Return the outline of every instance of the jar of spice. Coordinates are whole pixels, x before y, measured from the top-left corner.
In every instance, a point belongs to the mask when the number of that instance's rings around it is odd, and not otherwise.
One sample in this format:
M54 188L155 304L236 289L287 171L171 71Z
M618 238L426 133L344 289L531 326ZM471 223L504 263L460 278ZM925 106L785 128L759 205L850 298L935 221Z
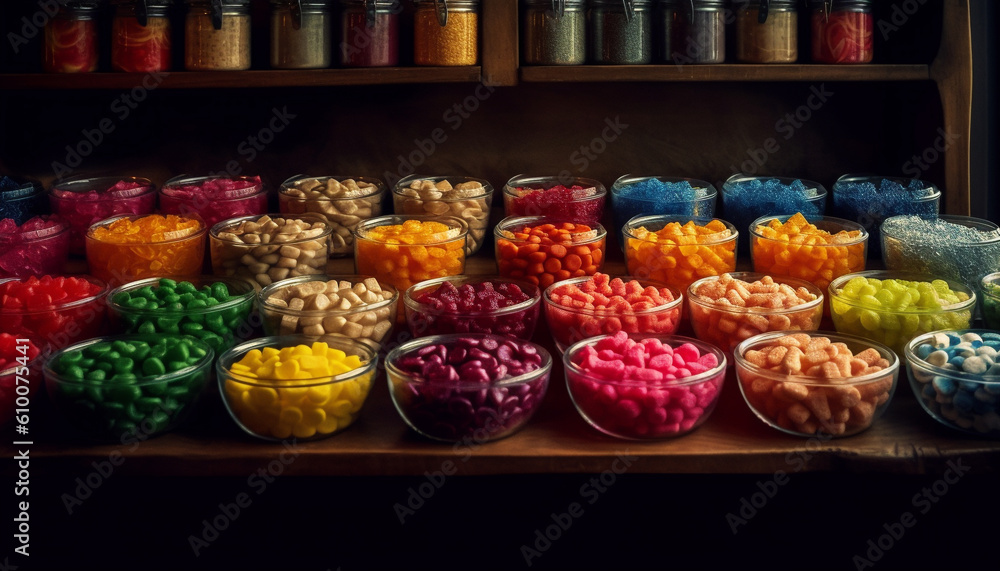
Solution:
M523 19L522 30L524 63L530 65L578 65L586 62L586 0L523 0Z
M396 66L399 62L399 21L403 6L399 0L342 0L340 60L342 65L352 67L375 67Z
M798 56L797 36L798 22L796 4L795 0L737 0L738 8L736 16L736 57L739 62L765 64L772 63L794 63Z
M591 62L597 64L648 64L653 62L652 17L652 0L592 0L589 23L590 53Z
M874 29L873 0L811 0L811 55L814 62L832 64L854 64L869 63L873 60Z
M725 62L725 33L727 0L660 0L657 11L657 23L660 29L658 44L660 61L681 65L691 63L696 64L721 63Z
M479 0L416 0L416 10L414 16L414 61L415 65L438 66L462 66L475 65L478 60L478 23Z
M114 0L115 10L112 22L111 61L112 68L117 71L128 72L148 72L169 70L171 66L171 29L169 11L172 0Z
M43 50L43 68L45 72L62 73L96 72L98 64L98 42L97 17L103 3L97 0L86 1L68 0L58 0L58 12L45 24Z
M185 24L185 69L193 71L243 70L249 69L251 64L250 49L251 20L249 9L251 0L186 0L188 8Z
M325 0L271 0L270 37L270 64L272 68L283 69L309 69L329 67L332 63L331 16L329 3Z

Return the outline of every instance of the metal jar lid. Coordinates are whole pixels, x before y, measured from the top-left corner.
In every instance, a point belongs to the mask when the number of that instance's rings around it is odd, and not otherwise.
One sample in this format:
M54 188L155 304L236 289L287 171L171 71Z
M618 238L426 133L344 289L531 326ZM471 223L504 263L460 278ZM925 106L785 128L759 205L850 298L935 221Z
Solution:
M426 6L432 8L436 11L438 22L441 27L445 27L447 24L449 12L477 12L479 8L480 0L415 0L415 7L420 8Z

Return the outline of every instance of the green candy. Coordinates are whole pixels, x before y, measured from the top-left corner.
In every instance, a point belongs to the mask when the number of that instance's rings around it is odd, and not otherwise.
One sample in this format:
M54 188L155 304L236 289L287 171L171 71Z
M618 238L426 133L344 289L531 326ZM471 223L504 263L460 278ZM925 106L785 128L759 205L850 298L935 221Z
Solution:
M148 376L156 376L165 374L166 369L162 361L159 358L153 357L144 361L142 368L143 373Z
M172 289L178 287L178 283L174 280L167 278L161 278L159 282L159 288L165 288Z

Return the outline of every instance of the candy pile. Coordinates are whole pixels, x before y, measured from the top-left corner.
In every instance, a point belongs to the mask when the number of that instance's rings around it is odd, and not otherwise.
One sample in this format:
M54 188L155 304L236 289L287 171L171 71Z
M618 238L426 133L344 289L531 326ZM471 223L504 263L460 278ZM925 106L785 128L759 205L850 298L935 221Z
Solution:
M542 354L544 350L529 342L509 337L467 336L411 348L401 347L398 355L392 356L386 369L391 384L394 402L408 424L423 435L436 439L452 441L474 436L479 441L500 438L516 431L530 418L541 403L548 385L550 359ZM528 376L515 383L503 382L523 375Z
M23 406L16 406L18 397L31 397L41 384L41 380L36 374L41 361L39 357L41 352L37 346L29 341L19 342L16 336L3 332L0 336L0 427L4 426L14 418L16 408L31 408ZM25 387L18 393L18 386Z
M464 271L467 231L458 225L452 225L437 221L410 219L400 224L378 225L368 228L359 227L356 231L355 256L358 273L375 276L381 283L391 284L399 291L403 291L418 282L439 277L458 275Z
M85 254L85 238L91 225L102 220L118 215L140 215L151 214L155 209L156 195L152 183L146 179L136 178L129 180L120 180L113 178L99 178L56 184L51 190L50 201L52 212L67 222L71 229L71 254Z
M822 215L825 210L825 190L818 186L808 186L802 181L797 179L786 185L778 178L750 178L742 180L730 180L724 184L722 194L725 218L733 222L739 232L745 232L757 218L767 215L789 215L798 212L809 216Z
M110 223L93 226L87 234L87 260L92 274L114 285L149 277L167 277L196 275L201 273L205 248L205 226L195 219L169 215L152 214L135 218L125 217L119 218Z
M798 333L772 338L756 343L742 355L744 362L738 361L737 373L744 396L756 413L772 425L797 434L809 436L822 433L838 436L850 435L867 429L886 407L894 387L897 367L872 347L854 354L844 342L833 342L827 337Z
M1000 284L996 283L996 276L992 279L986 277L981 285L982 293L982 315L987 327L991 329L1000 329Z
M926 409L940 421L956 428L982 433L1000 434L1000 365L998 355L1000 348L1000 332L958 332L941 332L913 348L913 353L921 362L910 361L911 380Z
M729 354L742 341L752 336L769 331L808 331L818 329L823 315L823 297L821 292L811 290L803 285L795 287L766 275L752 282L745 282L727 273L717 278L707 278L692 285L690 289L689 304L692 325L698 338L722 348Z
M275 289L264 292L265 298L261 310L265 331L269 335L282 335L299 333L310 336L339 335L356 339L367 339L380 344L390 333L397 314L396 304L398 299L396 291L390 287L383 288L375 278L367 278L362 281L316 279L288 285L276 284Z
M592 226L570 222L548 223L541 219L536 222L519 222L515 219L512 224L506 225L502 222L496 227L496 258L500 276L524 279L544 289L556 281L596 274L603 265L606 242L606 233L601 225Z
M69 254L70 236L67 225L56 217L36 216L18 226L14 219L9 218L0 220L0 277L28 277L33 275L56 274L62 273Z
M449 333L489 333L531 339L539 315L538 288L526 286L527 292L516 283L505 281L494 282L487 280L462 283L457 287L452 281L443 281L439 285L424 287L421 283L410 290L414 293L405 300L407 323L412 336L419 337Z
M920 180L910 179L905 187L896 179L875 177L860 179L841 179L834 184L832 196L833 207L837 216L857 222L863 226L870 233L869 248L875 253L881 252L880 224L888 217L899 215L914 215L924 217L936 217L938 213L940 192L932 185Z
M648 285L641 280L631 279L627 282L619 278L611 279L609 275L599 273L590 278L557 283L546 292L546 316L550 330L560 351L583 339L623 331L627 333L668 334L675 333L679 325L683 306L681 296L660 284Z
M541 216L576 221L584 224L595 225L599 223L603 215L606 191L602 188L575 185L568 187L560 184L547 189L524 187L512 188L508 186L505 191L505 216Z
M679 222L669 222L653 232L644 226L625 228L625 257L629 274L666 283L683 293L695 280L734 271L736 266L736 233L721 220L715 219L700 224L695 221L689 221L683 224Z
M645 214L669 214L711 219L714 215L715 191L704 187L694 187L687 180L675 181L663 181L655 177L649 177L634 182L614 187L612 191L612 204L617 227L621 227L632 217Z
M689 432L704 422L714 408L724 380L725 370L715 353L707 351L703 353L691 342L663 341L656 338L633 340L624 331L584 346L570 356L572 367L567 369L569 389L574 403L586 420L596 428L613 436L638 439L675 436Z
M108 288L103 282L79 277L54 277L46 275L39 278L34 276L21 280L16 279L0 283L0 323L4 332L31 339L38 347L62 348L76 341L97 336L102 328L106 307L102 298Z
M209 228L218 222L231 218L262 214L267 211L268 199L259 175L253 177L222 178L206 177L185 180L163 186L160 191L160 210L165 214L191 215L196 213Z
M299 345L279 348L271 347L250 350L231 366L224 384L225 402L234 416L245 429L258 436L270 439L285 439L293 436L298 439L321 438L345 429L357 419L370 390L375 363L355 354L349 354L324 342L315 342L310 345Z
M757 225L752 234L752 255L754 271L777 276L789 276L811 282L824 292L832 280L842 275L863 271L865 267L867 233L862 229L840 230L833 234L809 222L801 212L790 217L783 223L777 218L772 219L765 225Z
M886 344L900 355L910 340L921 334L943 329L960 329L969 327L975 303L965 291L952 291L947 281L937 279L930 281L913 281L901 279L878 279L873 277L857 276L841 285L839 281L830 287L831 316L838 332L861 336Z
M40 187L30 182L19 181L6 176L0 176L0 219L10 218L14 220L16 224L22 224L29 219L42 213L45 205L45 196Z
M264 215L254 219L244 219L220 228L213 228L210 244L213 272L217 275L247 278L263 286L288 278L306 275L321 274L325 271L329 256L331 229L325 220L315 215L307 215L299 219Z
M154 279L138 283L132 283L110 294L110 306L113 325L123 333L158 334L162 333L191 335L202 340L218 354L231 347L242 328L245 336L252 331L248 324L248 318L253 307L252 286L248 283L206 282L200 287L189 281L176 281L166 278Z
M146 336L142 338L127 337L98 339L83 347L56 354L46 366L45 372L50 396L54 404L76 428L98 438L118 441L139 434L150 436L169 430L193 409L209 379L209 362L215 354L208 346L188 336Z
M383 187L381 181L376 183L348 178L340 181L332 177L321 178L300 178L283 186L279 194L279 208L282 213L291 214L314 213L324 216L332 228L331 239L331 256L343 257L353 255L354 241L353 231L360 221L381 215Z
M449 215L461 218L469 225L469 241L467 245L467 256L479 251L485 238L492 200L492 187L487 187L477 180L470 180L453 185L446 179L442 180L419 179L411 181L408 186L394 189L394 210L396 214L413 215Z

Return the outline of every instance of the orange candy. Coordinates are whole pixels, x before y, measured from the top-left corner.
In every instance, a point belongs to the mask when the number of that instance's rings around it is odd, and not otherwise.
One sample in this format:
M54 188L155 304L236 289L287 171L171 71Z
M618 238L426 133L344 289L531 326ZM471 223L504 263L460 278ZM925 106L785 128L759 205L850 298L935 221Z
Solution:
M400 291L404 291L415 283L434 278L458 275L464 271L466 231L459 227L453 227L438 221L409 219L400 224L376 226L359 232L355 244L355 261L358 273L375 277L382 283L389 283ZM401 303L398 311L402 312L403 307Z
M752 252L754 271L780 276L790 276L808 281L825 291L832 280L842 275L863 271L865 267L867 233L862 229L846 231L842 230L833 234L808 222L801 213L797 213L782 224L778 219L771 219L767 225L758 225L752 235Z
M202 221L181 216L152 214L143 216L122 217L109 224L97 226L89 231L86 239L87 258L91 274L113 285L150 277L171 277L196 275L201 274L204 256L206 229Z
M737 234L730 225L718 219L714 219L701 226L690 220L686 223L670 222L654 232L643 226L625 229L625 256L629 275L664 282L684 292L695 280L734 271L736 266L736 256Z
M535 220L528 218L522 223L515 220L510 226L501 222L496 231L496 258L500 276L524 279L544 289L555 282L575 277L591 276L597 273L603 265L606 242L606 232L599 223L595 229L587 225L568 222L547 223L542 219Z

